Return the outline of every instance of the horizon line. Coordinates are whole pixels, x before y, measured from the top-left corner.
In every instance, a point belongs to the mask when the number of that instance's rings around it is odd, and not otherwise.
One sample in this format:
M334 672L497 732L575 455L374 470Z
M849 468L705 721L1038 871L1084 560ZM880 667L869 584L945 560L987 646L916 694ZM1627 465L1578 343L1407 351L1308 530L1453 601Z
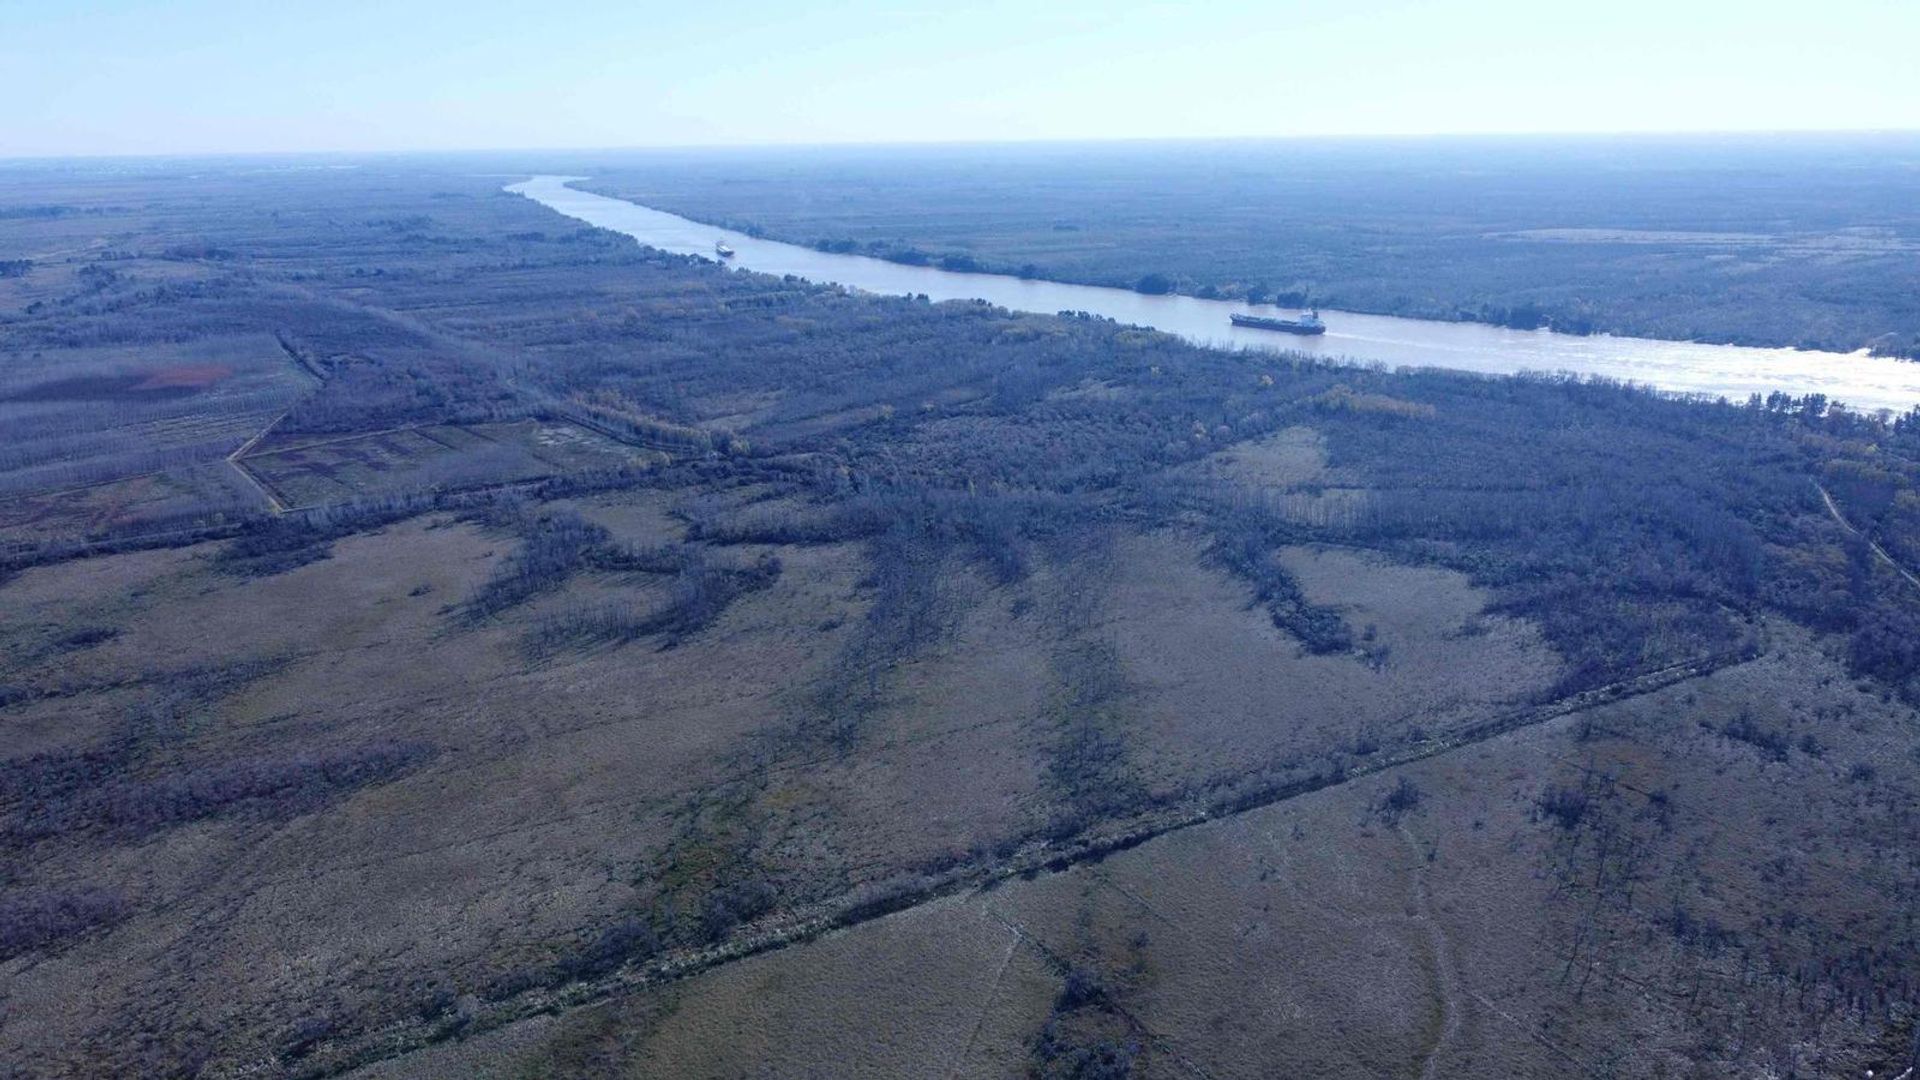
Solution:
M773 141L684 143L647 143L557 146L476 146L429 148L333 148L125 152L121 151L32 153L0 156L0 167L28 163L212 160L311 157L389 157L494 154L565 154L708 151L861 149L1189 143L1193 144L1509 140L1599 140L1622 139L1674 140L1695 139L1920 136L1920 126L1916 127L1664 129L1320 133L1215 135L1072 136L993 139L946 139Z

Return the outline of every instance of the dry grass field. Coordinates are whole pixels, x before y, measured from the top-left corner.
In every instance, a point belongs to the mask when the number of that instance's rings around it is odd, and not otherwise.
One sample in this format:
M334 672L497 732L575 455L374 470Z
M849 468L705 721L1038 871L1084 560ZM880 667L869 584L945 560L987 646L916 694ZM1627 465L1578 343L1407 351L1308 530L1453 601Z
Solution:
M1438 758L1173 833L1099 861L957 896L660 988L413 1055L366 1071L365 1076L1021 1076L1035 1068L1036 1035L1063 1018L1057 1006L1072 972L1098 974L1106 1026L1145 1077L1707 1075L1788 1060L1798 1076L1856 1076L1901 1054L1899 1045L1868 1045L1833 1003L1825 1014L1781 990L1791 957L1754 948L1765 929L1800 919L1807 937L1829 934L1882 946L1906 934L1914 869L1863 864L1860 850L1808 842L1826 824L1860 815L1876 829L1905 827L1916 769L1910 758L1869 782L1846 780L1847 762L1872 758L1908 720L1870 695L1839 693L1830 719L1799 711L1837 675L1804 637L1788 630L1769 657L1638 699L1577 714ZM1748 708L1788 733L1811 726L1825 742L1821 756L1759 761L1749 747L1665 719L1681 708L1721 714ZM1542 809L1566 789L1588 795L1578 822ZM1673 939L1669 924L1682 912L1714 935ZM1775 887L1767 902L1748 879L1757 873ZM1403 783L1418 793L1411 806L1394 806ZM1591 896L1576 887L1594 876L1606 884ZM1812 801L1783 791L1821 790Z
M163 833L66 832L36 846L30 881L43 893L112 886L128 893L112 932L15 969L7 1056L50 1068L100 1038L221 1018L222 1037L271 1049L303 1019L288 1002L324 1000L332 1023L363 1022L441 987L483 987L551 962L585 934L744 861L794 906L832 902L902 870L1006 852L1074 803L1054 773L1069 695L1111 679L1105 785L1174 799L1276 764L1333 756L1359 767L1418 728L1435 738L1533 695L1554 676L1552 652L1452 575L1332 550L1287 552L1307 588L1374 626L1386 658L1303 656L1174 533L1116 537L1103 562L1058 568L1008 595L960 575L941 587L957 614L950 639L889 675L880 708L850 753L822 753L805 736L795 692L820 679L863 609L857 551L784 547L778 584L737 604L698 640L663 651L641 643L543 659L523 639L556 611L611 600L658 603L658 588L598 573L492 623L469 628L448 613L498 565L506 545L487 528L433 516L335 543L330 557L270 579L223 576L208 549L120 556L24 573L6 589L11 739L42 755L111 742L128 715L163 727L136 774L190 776L226 762L421 748L363 789L318 792L296 817L211 815ZM1806 636L1783 627L1767 657L1716 675L1150 841L1109 859L954 897L805 945L393 1065L399 1075L628 1070L635 1076L1019 1074L1067 965L1116 965L1113 994L1151 1075L1261 1076L1283 1057L1306 1074L1551 1075L1571 1059L1597 1068L1629 1022L1641 1066L1783 1037L1785 1019L1723 985L1764 982L1794 955L1747 957L1743 929L1811 916L1807 934L1899 934L1915 867L1868 856L1910 823L1916 766L1884 753L1912 714L1855 689ZM620 494L570 505L634 545L680 540L668 503ZM1620 818L1624 855L1542 814L1543 791L1589 787L1607 776L1588 813ZM1681 909L1741 943L1647 949ZM1780 761L1715 731L1744 710L1790 745ZM1609 880L1596 911L1569 891L1590 873ZM1382 809L1402 776L1421 793L1411 808ZM1714 971L1719 997L1681 980L1698 964ZM100 627L98 644L65 642L73 626ZM1796 1052L1824 1061L1817 1027ZM1046 625L1079 603L1083 624Z
M826 902L900 871L1015 845L1075 799L1049 771L1074 722L1063 703L1093 680L1110 680L1116 752L1103 783L1169 797L1232 780L1255 764L1351 751L1356 739L1402 736L1411 712L1436 729L1530 691L1552 672L1551 655L1523 634L1458 634L1481 601L1445 574L1301 552L1328 589L1346 581L1355 617L1377 622L1394 659L1301 657L1246 600L1243 588L1198 564L1193 546L1170 534L1117 538L1101 575L1070 565L1010 593L959 574L940 586L955 615L949 638L887 675L876 712L849 753L825 753L807 732L805 691L844 644L863 611L859 553L843 548L780 548L781 580L735 605L696 641L665 650L639 643L547 657L528 654L525 638L558 612L612 602L658 604L658 587L596 573L505 617L470 627L450 613L506 555L504 537L446 518L427 517L334 543L330 557L267 579L223 575L211 549L120 556L25 572L7 588L6 618L13 739L46 755L113 741L130 714L164 726L137 773L192 776L222 763L419 747L404 767L361 790L322 793L298 819L231 820L217 813L157 836L63 831L33 849L36 890L128 889L128 907L111 935L34 963L31 993L12 996L9 1051L32 1061L84 1043L75 994L106 1003L119 1022L172 1028L184 1016L221 1015L229 1038L252 1025L263 1047L304 1017L283 1013L296 985L349 1015L419 992L416 972L475 986L548 962L580 935L742 860L795 903ZM657 545L679 539L660 502L605 495L575 504L622 544ZM1404 698L1441 667L1482 664L1486 675L1461 680L1463 699L1421 712ZM1078 594L1085 623L1053 627L1047 614L1075 606L1054 589ZM77 646L59 640L73 626L96 627L103 641ZM157 949L177 958L157 985L149 964Z

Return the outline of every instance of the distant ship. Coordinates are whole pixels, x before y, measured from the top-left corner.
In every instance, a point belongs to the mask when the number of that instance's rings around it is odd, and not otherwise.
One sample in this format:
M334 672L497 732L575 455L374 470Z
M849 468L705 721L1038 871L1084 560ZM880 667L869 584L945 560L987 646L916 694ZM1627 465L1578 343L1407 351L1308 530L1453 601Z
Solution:
M1311 310L1300 319L1292 319L1236 313L1229 314L1232 325L1309 336L1325 334L1326 328L1316 310Z
M735 250L724 243L724 241L717 241L715 245L715 252L721 258L731 258L736 254Z

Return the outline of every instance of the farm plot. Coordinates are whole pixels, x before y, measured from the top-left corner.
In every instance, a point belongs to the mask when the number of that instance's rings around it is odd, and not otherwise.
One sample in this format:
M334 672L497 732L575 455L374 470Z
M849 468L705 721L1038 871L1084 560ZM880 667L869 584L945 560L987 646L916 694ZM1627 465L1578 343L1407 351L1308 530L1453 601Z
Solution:
M662 455L625 446L592 431L569 423L530 420L511 423L419 426L336 439L276 445L270 441L238 461L288 506L307 506L372 495L419 489L472 487L534 479L585 469L603 468L662 459Z
M282 412L307 385L269 334L247 334L177 345L59 349L30 353L0 353L0 497L66 489L221 459Z
M259 509L260 496L224 463L216 460L62 491L34 493L0 501L0 556L77 536L101 536L130 529L145 532L213 525Z

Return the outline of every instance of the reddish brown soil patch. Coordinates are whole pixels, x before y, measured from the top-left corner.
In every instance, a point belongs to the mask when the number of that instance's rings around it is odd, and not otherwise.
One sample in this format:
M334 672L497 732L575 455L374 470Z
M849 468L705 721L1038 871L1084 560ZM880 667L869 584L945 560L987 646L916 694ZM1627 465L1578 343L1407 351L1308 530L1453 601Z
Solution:
M41 383L1 396L0 401L15 402L70 402L83 401L148 400L188 395L203 390L231 374L232 368L215 365L180 365L145 374L136 373L75 376Z

